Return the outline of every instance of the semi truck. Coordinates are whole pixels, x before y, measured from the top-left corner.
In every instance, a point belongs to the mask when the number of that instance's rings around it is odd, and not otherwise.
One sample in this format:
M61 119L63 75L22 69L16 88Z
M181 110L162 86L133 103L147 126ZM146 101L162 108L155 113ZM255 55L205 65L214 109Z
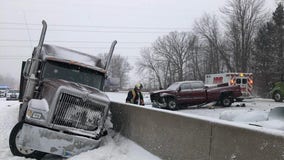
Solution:
M13 155L39 159L48 153L65 157L69 157L94 148L98 147L103 136L106 135L105 123L109 110L110 100L103 91L107 72L117 40L112 42L106 62L98 57L81 52L54 45L44 44L44 40L47 28L46 22L43 19L42 24L43 26L38 46L34 48L31 58L24 62L22 67L19 99L21 103L19 111L18 122L11 131L9 139L9 146Z

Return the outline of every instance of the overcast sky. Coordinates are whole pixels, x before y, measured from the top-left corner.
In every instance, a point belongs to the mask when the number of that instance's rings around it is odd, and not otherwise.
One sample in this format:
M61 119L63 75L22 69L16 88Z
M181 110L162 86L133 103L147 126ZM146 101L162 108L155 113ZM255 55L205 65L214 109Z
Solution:
M212 14L218 13L220 8L225 4L226 0L103 0L7 0L0 0L0 75L9 75L19 79L20 73L21 61L30 57L33 47L37 45L41 29L41 22L44 18L47 22L48 26L45 43L57 45L74 49L80 51L95 55L99 53L103 53L108 52L110 44L114 40L119 41L114 54L119 54L128 58L129 62L133 65L139 57L140 48L147 47L160 36L166 35L169 31L191 31L195 20L199 18L206 12ZM272 10L276 7L274 0L266 0L266 8ZM134 81L140 81L137 77Z

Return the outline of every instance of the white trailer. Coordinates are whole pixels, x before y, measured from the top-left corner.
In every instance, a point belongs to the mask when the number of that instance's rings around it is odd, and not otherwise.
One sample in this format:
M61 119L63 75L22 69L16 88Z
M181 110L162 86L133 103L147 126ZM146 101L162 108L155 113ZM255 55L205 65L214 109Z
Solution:
M253 74L251 73L220 73L216 74L206 74L205 77L205 84L221 84L236 85L240 85L242 94L243 95L239 98L252 98L253 82L254 84L253 78Z

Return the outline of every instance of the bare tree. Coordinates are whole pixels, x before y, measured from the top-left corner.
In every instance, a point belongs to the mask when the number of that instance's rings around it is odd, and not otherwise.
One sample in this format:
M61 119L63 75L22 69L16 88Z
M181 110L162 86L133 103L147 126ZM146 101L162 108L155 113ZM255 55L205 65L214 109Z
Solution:
M170 75L176 75L177 79L173 80L176 81L180 81L184 80L186 68L186 64L192 57L192 53L194 49L194 44L197 38L189 33L183 32L172 32L165 36L159 38L155 41L153 45L154 53L163 59L167 62L167 67Z
M146 48L142 49L140 54L141 56L141 61L138 62L138 72L141 73L145 71L152 72L154 73L155 77L151 77L154 79L157 78L159 86L159 88L163 88L162 84L161 77L159 62L158 58L152 53L150 48ZM149 76L152 74L148 74ZM152 78L150 77L149 77L150 79Z
M223 64L225 65L227 70L231 72L232 68L229 57L230 56L227 52L224 44L222 38L222 36L219 29L218 22L216 16L210 16L209 14L205 14L202 18L195 22L195 24L194 31L200 36L203 41L202 49L205 53L207 55L205 55L207 63L208 64L206 68L207 73L216 73L221 72L221 69Z
M128 82L129 79L128 74L130 72L131 68L130 64L128 62L127 58L119 55L113 55L108 72L108 76L114 78L118 78L119 80L119 84L120 88L124 87ZM107 54L103 54L105 55L98 55L103 58L106 59Z
M230 49L233 54L234 70L237 71L246 72L250 69L248 65L253 49L253 40L255 36L257 30L264 19L265 15L263 11L264 0L229 0L225 6L221 11L225 16L226 18L225 22L226 34L229 44Z

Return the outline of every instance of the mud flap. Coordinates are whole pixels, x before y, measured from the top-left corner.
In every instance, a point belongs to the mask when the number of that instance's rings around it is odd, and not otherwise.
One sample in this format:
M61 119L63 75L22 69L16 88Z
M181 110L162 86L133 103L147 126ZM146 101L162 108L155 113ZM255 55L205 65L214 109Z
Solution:
M276 108L272 108L269 113L268 116L268 120L280 120L284 121L284 107L274 107Z

